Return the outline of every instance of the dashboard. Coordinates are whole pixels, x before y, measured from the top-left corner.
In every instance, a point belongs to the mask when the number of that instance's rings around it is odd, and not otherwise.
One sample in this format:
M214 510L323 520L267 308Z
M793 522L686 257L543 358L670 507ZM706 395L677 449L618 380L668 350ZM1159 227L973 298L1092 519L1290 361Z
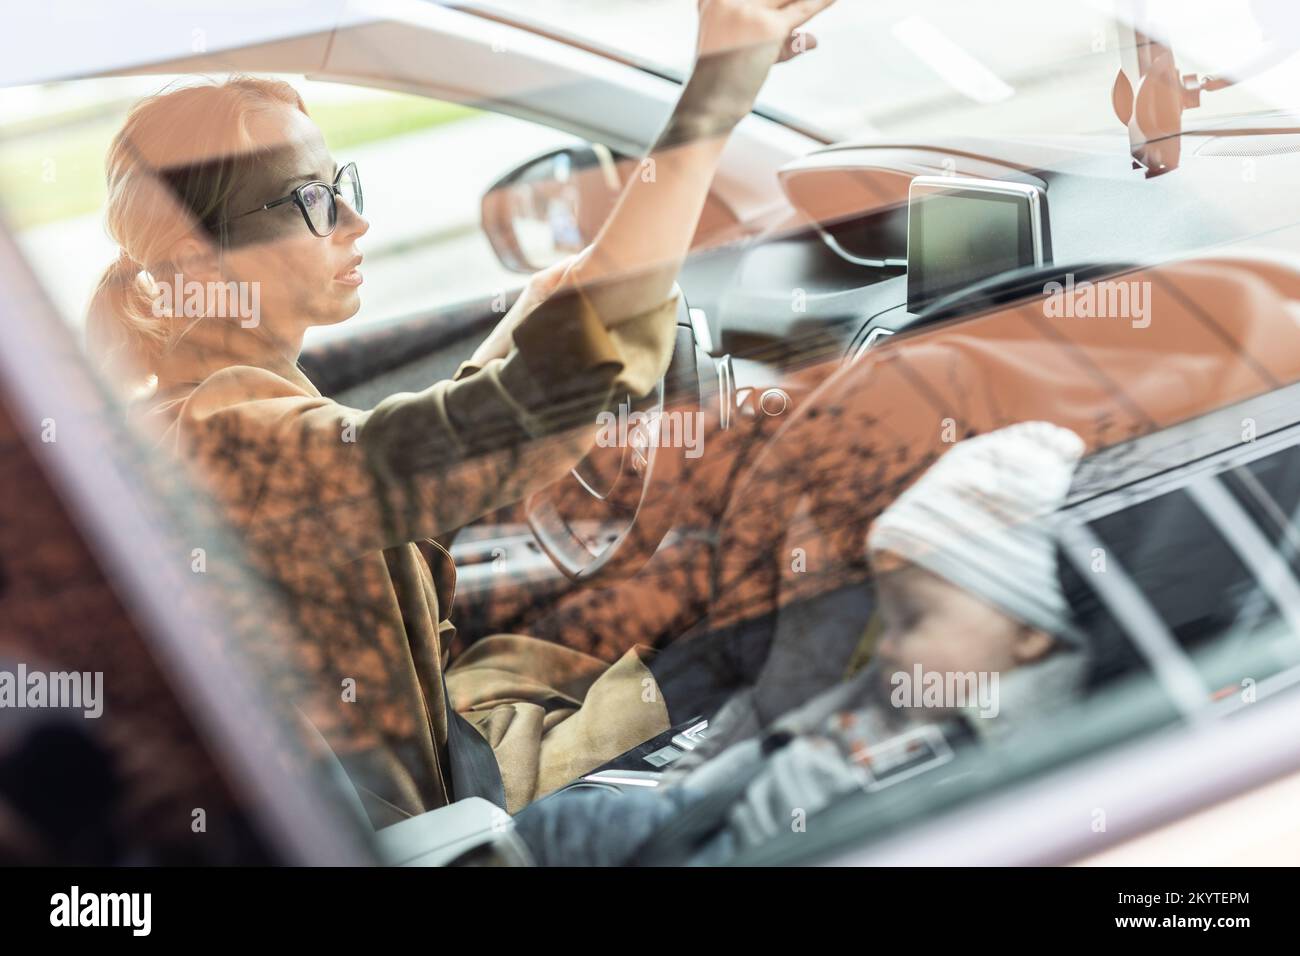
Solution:
M966 136L924 145L893 140L831 145L790 163L778 175L793 214L747 248L717 300L712 324L721 350L754 364L799 365L837 349L841 360L851 360L883 337L962 314L953 302L980 280L1051 267L1081 273L1091 267L1148 264L1194 253L1209 246L1264 244L1300 252L1300 195L1283 184L1300 181L1300 125L1289 115L1262 114L1224 119L1183 136L1181 166L1151 179L1133 165L1126 133L988 140Z

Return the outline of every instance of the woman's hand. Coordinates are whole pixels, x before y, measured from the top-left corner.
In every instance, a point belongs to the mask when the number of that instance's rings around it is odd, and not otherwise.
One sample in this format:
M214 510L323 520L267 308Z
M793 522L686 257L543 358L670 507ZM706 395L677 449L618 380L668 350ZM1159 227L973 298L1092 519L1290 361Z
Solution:
M564 257L554 264L532 275L511 308L470 358L470 363L480 367L495 358L505 358L513 346L512 332L522 321L553 294L564 275L577 256Z
M832 4L835 0L699 0L697 59L668 122L640 167L655 174L631 176L606 224L562 280L582 288L588 301L607 326L649 311L666 300L690 247L715 170L728 136L749 113L772 64L811 49L815 41L796 29Z
M699 28L696 59L740 49L762 49L770 51L772 63L790 59L817 45L814 36L797 32L797 28L832 4L835 0L699 0Z
M749 113L772 65L799 55L818 45L811 34L799 32L797 28L833 4L836 0L699 0L699 20L696 59L691 74L661 139L662 146L722 138Z

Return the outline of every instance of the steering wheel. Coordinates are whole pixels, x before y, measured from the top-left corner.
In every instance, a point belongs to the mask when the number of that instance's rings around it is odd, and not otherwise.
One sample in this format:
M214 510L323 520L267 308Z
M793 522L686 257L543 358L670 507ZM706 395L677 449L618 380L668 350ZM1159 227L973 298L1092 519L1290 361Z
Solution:
M639 401L626 395L613 412L617 440L611 445L594 447L564 478L528 497L525 517L541 549L568 579L586 584L629 576L641 568L655 552L671 526L675 512L666 497L679 493L686 466L686 447L661 447L659 439L666 414L694 419L694 428L702 427L700 367L711 361L697 346L684 296L679 295L677 336L668 370L652 391Z

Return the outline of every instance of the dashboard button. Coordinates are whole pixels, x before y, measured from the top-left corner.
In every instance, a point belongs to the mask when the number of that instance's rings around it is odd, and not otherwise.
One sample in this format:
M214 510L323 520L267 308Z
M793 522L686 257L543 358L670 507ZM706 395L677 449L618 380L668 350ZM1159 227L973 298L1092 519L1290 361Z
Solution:
M761 393L758 403L761 411L769 417L775 417L784 414L789 408L791 404L790 396L782 389L773 387L765 390Z

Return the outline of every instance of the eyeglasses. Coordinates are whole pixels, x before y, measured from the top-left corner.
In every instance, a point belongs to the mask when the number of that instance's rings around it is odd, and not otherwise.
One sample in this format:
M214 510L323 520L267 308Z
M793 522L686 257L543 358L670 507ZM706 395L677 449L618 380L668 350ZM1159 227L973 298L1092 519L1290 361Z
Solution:
M315 236L323 238L329 236L337 226L338 216L336 196L340 196L358 213L362 213L364 208L363 194L355 163L351 161L339 170L332 185L319 181L312 181L299 186L290 194L252 210L229 218L224 223L292 202L299 208L308 227Z

